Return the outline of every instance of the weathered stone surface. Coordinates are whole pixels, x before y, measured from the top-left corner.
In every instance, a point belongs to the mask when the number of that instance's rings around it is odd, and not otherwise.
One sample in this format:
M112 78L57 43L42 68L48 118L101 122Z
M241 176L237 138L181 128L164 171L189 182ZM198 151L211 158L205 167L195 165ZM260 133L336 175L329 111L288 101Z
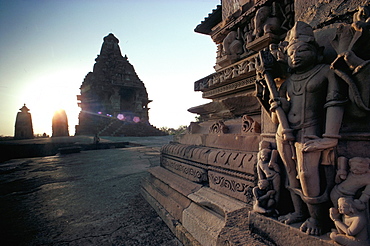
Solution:
M206 207L226 218L229 213L239 209L247 207L247 204L244 203L228 196L222 195L216 191L206 187L202 187L202 188L193 193L189 194L188 197L190 199L194 202L198 204Z
M201 185L191 182L161 167L155 167L150 169L149 168L149 173L157 179L166 184L171 188L175 190L184 196L188 196L190 193L194 192L202 187Z
M303 21L309 24L314 27L317 27L326 23L335 22L335 18L340 18L345 21L350 21L351 18L348 16L357 10L358 6L365 6L370 2L366 0L353 0L349 1L341 0L314 1L295 0L295 20L299 21Z
M201 207L194 203L192 203L188 208L184 210L183 217L183 224L187 231L204 246L209 246L216 245L217 238L221 230L225 224L224 218Z
M160 204L163 204L164 209L176 220L181 221L182 215L183 210L190 205L190 201L184 196L180 193L170 187L166 184L160 180L151 176L142 180L142 187L145 192L149 194L154 200Z
M240 210L246 206L245 204L227 196L220 194L209 188L204 187L188 196L193 202L184 212L183 217L183 226L203 245L216 245L219 234L227 222L228 214L236 210Z
M300 224L294 224L290 226L277 221L271 218L266 217L250 211L249 215L248 220L250 228L249 229L255 233L256 233L271 241L276 243L276 245L290 245L305 246L309 245L316 246L329 246L338 245L333 242L330 239L327 235L325 235L318 237L314 237L310 236L305 233L301 232L299 229Z

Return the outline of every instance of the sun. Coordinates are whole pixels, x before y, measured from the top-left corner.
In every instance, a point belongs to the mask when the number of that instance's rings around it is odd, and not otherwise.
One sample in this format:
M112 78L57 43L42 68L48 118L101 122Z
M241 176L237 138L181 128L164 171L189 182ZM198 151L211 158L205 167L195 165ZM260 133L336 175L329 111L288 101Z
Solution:
M65 110L68 118L69 128L69 134L74 136L75 130L75 125L78 124L78 116L80 109L77 105L76 95L79 94L79 88L83 77L78 73L63 71L39 77L30 82L28 86L25 89L22 97L27 106L30 110L32 116L33 128L35 134L41 134L45 133L51 136L52 132L52 119L55 112L59 110Z

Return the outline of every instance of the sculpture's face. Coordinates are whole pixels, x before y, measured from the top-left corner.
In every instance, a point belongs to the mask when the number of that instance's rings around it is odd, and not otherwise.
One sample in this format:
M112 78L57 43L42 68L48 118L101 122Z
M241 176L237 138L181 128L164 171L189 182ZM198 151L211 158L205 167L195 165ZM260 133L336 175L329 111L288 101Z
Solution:
M270 157L270 151L268 150L262 150L261 155L261 160L264 161L268 161Z
M260 180L259 179L258 184L259 189L263 190L267 189L269 184L268 180Z
M355 174L364 174L368 172L370 172L369 163L365 162L367 161L357 160L357 159L355 160L350 160L350 171Z
M304 70L316 64L317 52L315 48L311 45L307 43L303 42L298 42L294 44L293 44L289 47L287 52L288 56L288 64L289 66L297 71Z
M339 202L338 206L338 210L340 214L349 215L351 212L351 207L348 203L343 201L344 202Z

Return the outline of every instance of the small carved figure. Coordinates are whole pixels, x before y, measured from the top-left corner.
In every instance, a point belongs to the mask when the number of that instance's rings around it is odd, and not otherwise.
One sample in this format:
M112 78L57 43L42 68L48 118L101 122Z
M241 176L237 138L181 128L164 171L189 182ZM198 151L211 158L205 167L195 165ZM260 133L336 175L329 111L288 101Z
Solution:
M251 23L248 23L244 29L244 34L245 32L244 39L246 44L247 44L253 41L253 29L254 31L253 25L252 27L253 22L249 22Z
M323 158L337 145L343 113L343 105L346 101L345 94L338 79L328 65L321 64L321 49L315 41L312 27L303 22L297 22L287 36L288 47L287 45L288 64L293 74L286 79L277 92L273 75L269 72L272 54L268 53L270 57L264 58L264 52L260 53L261 61L269 65L258 66L259 73L263 75L270 92L271 102L272 120L279 124L276 136L277 148L285 166L294 208L294 212L279 218L280 221L289 224L302 221L306 218L303 207L302 200L306 203L310 216L301 226L300 230L311 235L320 235L325 225L325 214L327 214L326 206L329 200L328 196L330 185L335 180L330 180L334 171L332 163ZM320 168L326 174L321 179Z
M271 215L275 213L276 215L276 212L274 208L273 208L276 203L274 199L275 191L276 190L270 189L269 188L269 181L265 179L262 179L258 180L258 186L257 186L253 188L253 194L255 198L254 204L253 207L253 211L254 211L261 214Z
M276 203L279 199L280 189L280 168L278 164L277 163L277 156L278 154L277 150L271 150L269 145L268 147L263 143L267 141L263 141L260 143L261 147L258 156L257 169L258 179L261 180L265 179L272 183L272 188L275 192L273 197Z
M332 189L330 196L335 208L338 207L336 203L339 197L350 197L354 199L356 203L356 208L361 210L365 209L370 197L370 159L368 158L354 157L349 160L350 172L347 174L345 167L340 167L337 174L336 182L340 182ZM355 199L355 196L362 189L361 196L357 199ZM339 166L343 166L343 161L340 162Z
M255 28L253 34L254 37L257 38L261 37L265 34L270 33L278 34L280 30L281 25L281 21L279 17L278 16L278 10L280 10L277 4L276 5L275 1L271 7L267 6L264 6L257 10L254 20L254 24Z
M252 59L251 59L248 64L248 72L252 72L251 71L255 70L255 61Z
M287 42L280 42L280 44L277 44L273 43L269 45L269 49L271 54L273 55L277 62L281 62L286 63L287 61L287 57L285 53L284 55L284 51L286 43Z
M240 32L240 29L236 30L238 31L231 31L224 39L222 44L224 53L226 55L239 55L243 53L243 44Z
M341 245L354 246L365 246L370 245L367 229L367 219L365 214L357 210L352 198L346 198L342 197L338 199L338 208L331 208L329 212L331 218L334 222L336 230L330 233L330 238Z

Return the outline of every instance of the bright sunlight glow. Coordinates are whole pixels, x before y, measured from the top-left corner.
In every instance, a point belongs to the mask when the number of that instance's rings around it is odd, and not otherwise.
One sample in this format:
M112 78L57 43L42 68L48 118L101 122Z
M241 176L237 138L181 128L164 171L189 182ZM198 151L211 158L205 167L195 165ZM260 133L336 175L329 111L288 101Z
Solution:
M45 133L51 135L52 117L57 110L64 109L67 115L69 124L69 134L74 136L75 127L78 123L78 114L80 109L77 105L76 95L79 94L79 90L74 83L68 83L81 76L73 70L69 71L62 71L40 77L36 80L29 83L27 87L23 88L23 97L26 105L30 110L31 116L32 114L33 128L35 133ZM71 91L75 91L75 93L70 93ZM53 86L49 86L52 82Z

